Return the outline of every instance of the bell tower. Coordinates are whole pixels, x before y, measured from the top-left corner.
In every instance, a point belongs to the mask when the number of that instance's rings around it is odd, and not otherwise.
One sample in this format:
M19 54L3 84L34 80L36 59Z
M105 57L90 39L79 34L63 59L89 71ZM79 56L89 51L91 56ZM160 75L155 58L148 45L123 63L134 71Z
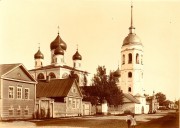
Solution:
M123 92L124 93L129 93L133 95L139 94L143 94L143 46L140 39L136 34L135 32L135 28L133 22L133 6L131 3L131 19L128 36L124 38L123 44L121 48L121 84L120 82L121 89Z

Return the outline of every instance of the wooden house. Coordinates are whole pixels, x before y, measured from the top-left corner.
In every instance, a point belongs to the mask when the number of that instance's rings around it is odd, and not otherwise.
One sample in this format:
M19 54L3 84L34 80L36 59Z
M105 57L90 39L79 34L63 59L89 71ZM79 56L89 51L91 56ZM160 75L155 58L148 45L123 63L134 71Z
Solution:
M41 81L38 82L36 92L37 96L36 107L36 112L37 118L52 118L70 116L78 116L82 114L82 94L80 90L77 82L75 78L68 78L66 79L56 79Z
M36 98L35 89L36 91L36 81L30 74L22 64L1 64L0 67L0 118L1 120L16 119L25 119L32 118L34 113L35 104Z

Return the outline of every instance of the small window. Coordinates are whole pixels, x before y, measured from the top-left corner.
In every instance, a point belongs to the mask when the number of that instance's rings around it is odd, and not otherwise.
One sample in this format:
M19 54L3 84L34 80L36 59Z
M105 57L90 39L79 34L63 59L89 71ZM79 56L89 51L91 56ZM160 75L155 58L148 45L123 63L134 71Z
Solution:
M141 55L141 63L143 66L143 55Z
M131 92L131 87L129 87L128 90L128 92Z
M26 108L24 110L24 115L28 115L29 113L29 109L27 105Z
M128 72L128 78L132 78L132 73L130 72Z
M18 116L21 115L21 109L17 109L17 114Z
M128 63L131 64L132 62L132 54L130 52L128 55L129 60L128 58Z
M76 87L72 87L72 92L75 93L76 93Z
M52 72L50 73L49 74L50 78L56 78L56 75Z
M38 80L43 79L44 79L44 77L43 73L39 73L37 77Z
M76 63L74 61L74 67L76 67Z
M8 90L9 98L13 99L14 97L14 87L9 87L9 92Z
M17 99L22 99L22 87L17 87Z
M64 61L64 59L62 57L61 60L62 64Z
M28 115L28 110L24 110L24 115Z
M9 109L9 116L12 116L14 112L14 110L13 109Z
M139 64L139 54L137 52L136 57L136 64Z
M77 99L76 102L76 108L79 108L79 99Z
M123 55L122 60L122 64L125 64L125 55Z
M75 99L74 99L72 104L72 108L75 108Z
M68 103L69 108L72 107L72 100L73 99L69 98Z
M25 99L29 99L29 89L27 88L25 88Z

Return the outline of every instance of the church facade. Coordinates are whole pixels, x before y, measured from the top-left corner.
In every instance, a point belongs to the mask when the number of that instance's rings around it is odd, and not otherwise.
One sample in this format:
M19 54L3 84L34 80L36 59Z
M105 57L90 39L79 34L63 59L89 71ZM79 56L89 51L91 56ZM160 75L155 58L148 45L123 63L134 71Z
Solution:
M121 69L118 68L114 73L115 78L116 76L117 81L117 85L119 89L123 92L124 96L124 101L123 110L126 111L128 110L136 114L148 113L149 109L149 108L146 102L146 99L143 93L143 67L143 44L142 44L140 39L135 32L135 28L133 24L133 7L131 4L131 23L129 28L129 32L128 36L124 39L121 49Z

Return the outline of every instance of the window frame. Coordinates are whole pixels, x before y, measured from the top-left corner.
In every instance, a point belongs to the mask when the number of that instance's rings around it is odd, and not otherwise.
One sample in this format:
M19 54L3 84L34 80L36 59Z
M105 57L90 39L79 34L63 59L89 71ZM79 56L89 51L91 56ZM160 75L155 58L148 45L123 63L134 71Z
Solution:
M128 78L132 78L132 72L128 72Z
M10 116L14 116L14 110L13 106L9 106L11 107L8 109L8 115ZM10 111L12 111L12 114L10 114Z
M122 61L122 65L126 64L125 63L125 55L123 53L122 59L123 57Z
M139 55L140 54L136 53L136 64L139 64Z
M17 92L16 90L17 96L16 94L17 97L15 98L20 99L22 99L22 87L17 87ZM20 93L20 97L19 98L19 93ZM18 89L20 89L20 92L19 91Z
M18 108L16 112L17 117L18 116L21 116L21 108Z
M37 75L37 80L44 80L45 78L45 76L42 72Z
M26 100L30 99L30 89L28 88L24 88L24 99ZM26 99L26 90L28 90L27 97Z
M14 99L14 86L9 86L8 91L8 98L10 99ZM10 88L12 88L12 93L11 96L13 97L10 97Z
M27 105L26 108L24 110L24 114L25 116L29 115L29 109ZM27 111L27 115L26 113Z
M128 64L132 64L133 58L132 57L132 53L129 53L128 56Z
M72 108L75 109L76 107L76 99L73 99L72 102Z

